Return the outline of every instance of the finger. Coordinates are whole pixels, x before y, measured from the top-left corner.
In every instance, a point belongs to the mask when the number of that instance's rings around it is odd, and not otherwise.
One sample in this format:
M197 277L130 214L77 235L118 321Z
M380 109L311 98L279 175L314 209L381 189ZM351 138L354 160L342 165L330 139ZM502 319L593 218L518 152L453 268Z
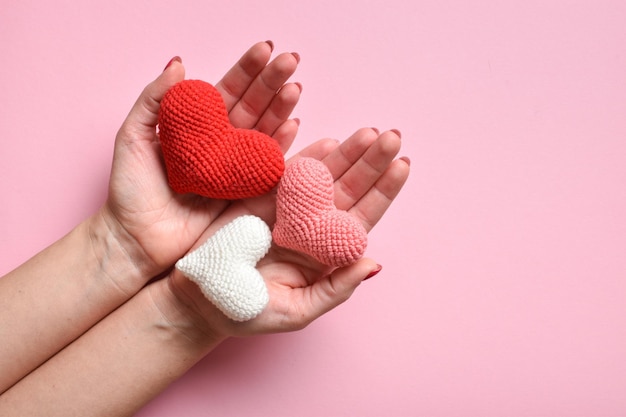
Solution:
M288 119L299 100L302 89L301 84L297 83L290 83L284 85L274 97L256 125L255 129L274 137L274 133L279 126Z
M360 219L365 228L369 232L382 217L402 188L408 178L410 169L410 159L403 157L392 162L382 176L378 179L374 185L349 211Z
M299 119L291 119L283 122L276 130L273 135L273 139L274 138L281 148L284 155L291 146L297 134L300 122Z
M230 121L234 126L242 128L253 128L265 112L278 91L295 71L297 66L297 59L293 54L287 53L283 53L270 62L250 83L249 87L241 97L234 105L229 113Z
M373 128L362 128L357 131L347 139L336 149L330 154L323 158L323 161L335 179L341 177L365 152L377 138L379 134L377 130Z
M384 173L399 151L401 144L399 135L394 131L389 131L380 135L379 137L353 165L340 177L335 182L335 204L338 208L346 210L350 209L376 182Z
M260 42L254 45L247 51L242 56L239 60L224 76L215 86L221 94L224 99L227 109L230 112L235 105L242 97L253 81L268 63L271 56L273 45L268 41L264 42Z
M288 162L296 159L302 157L310 157L318 160L322 160L327 157L340 146L339 142L334 139L326 138L317 141L303 149L288 160Z
M145 87L141 94L133 106L121 128L118 137L121 140L129 142L140 140L152 141L155 140L156 127L158 120L158 113L161 101L168 90L175 84L184 79L185 70L180 60L172 60L166 69L155 80Z
M294 309L300 312L301 317L293 318L296 320L301 319L296 324L302 327L309 323L348 300L358 286L368 277L380 270L380 266L374 260L367 258L363 258L355 263L347 267L337 269L330 274L311 285L301 289L302 293L302 298L300 308Z

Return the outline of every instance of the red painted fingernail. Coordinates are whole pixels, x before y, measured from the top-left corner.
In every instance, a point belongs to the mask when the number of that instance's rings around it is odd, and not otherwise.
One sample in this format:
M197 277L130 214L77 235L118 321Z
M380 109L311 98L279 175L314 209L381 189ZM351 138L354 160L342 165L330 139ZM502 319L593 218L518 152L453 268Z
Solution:
M182 59L178 56L175 56L168 62L163 71L167 70L172 64L173 62L177 62L182 63Z
M402 136L400 131L397 129L391 129L391 132L395 133L400 139L401 137Z
M294 56L297 62L298 63L299 63L301 58L300 59L300 55L296 52L295 52L290 53Z
M274 49L274 45L273 41L269 40L266 40L268 41L264 41L270 46L271 51L275 50Z
M379 273L382 269L382 266L379 264L377 264L376 268L367 275L363 280L364 281L369 279L373 277Z

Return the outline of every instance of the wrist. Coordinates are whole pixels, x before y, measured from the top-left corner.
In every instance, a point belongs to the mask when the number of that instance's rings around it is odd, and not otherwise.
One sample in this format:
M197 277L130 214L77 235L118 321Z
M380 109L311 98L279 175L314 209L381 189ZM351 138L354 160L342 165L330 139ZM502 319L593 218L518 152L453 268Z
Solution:
M197 303L194 291L194 284L178 273L174 272L165 278L148 287L150 291L152 300L164 319L176 330L197 345L203 347L207 352L228 338L227 334L214 325L211 320L207 320L207 313L204 308L208 303L204 298ZM219 311L215 311L215 316L220 316Z
M121 291L129 297L136 293L153 275L149 271L148 263L143 260L144 258L136 246L138 246L113 217L105 206L83 223L89 244L101 274L109 278L112 283Z

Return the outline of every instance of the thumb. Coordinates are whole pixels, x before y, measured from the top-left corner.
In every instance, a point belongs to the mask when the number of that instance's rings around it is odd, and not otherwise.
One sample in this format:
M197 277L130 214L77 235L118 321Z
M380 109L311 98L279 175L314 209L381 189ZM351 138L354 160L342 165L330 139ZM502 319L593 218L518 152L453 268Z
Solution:
M161 101L167 91L177 83L183 80L185 75L185 69L180 58L175 56L168 64L164 70L156 79L146 86L133 106L121 128L119 137L122 141L133 142L139 140L143 140L154 141L155 129L158 122L158 114Z
M357 287L364 281L380 271L382 267L373 260L368 258L363 258L349 266L337 269L331 274L316 282L310 287L311 295L311 311L312 315L311 320L313 320L329 311L348 300Z

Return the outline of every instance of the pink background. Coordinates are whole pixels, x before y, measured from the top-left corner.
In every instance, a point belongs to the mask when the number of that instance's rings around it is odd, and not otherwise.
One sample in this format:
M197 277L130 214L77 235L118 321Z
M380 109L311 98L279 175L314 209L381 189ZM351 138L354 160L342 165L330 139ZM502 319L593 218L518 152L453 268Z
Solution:
M304 85L303 97L294 115L302 119L296 149L324 136L345 138L361 125L403 131L403 153L412 159L412 174L404 191L372 235L368 253L385 267L379 275L362 285L350 301L301 332L226 342L144 409L140 416L431 416L508 415L523 416L626 415L626 3L621 1L310 1L178 1L40 2L3 0L0 10L0 191L0 275L7 272L56 239L98 208L105 198L114 134L140 91L175 54L183 57L189 76L215 82L253 42L272 39L278 51L298 51L303 59L294 79Z

